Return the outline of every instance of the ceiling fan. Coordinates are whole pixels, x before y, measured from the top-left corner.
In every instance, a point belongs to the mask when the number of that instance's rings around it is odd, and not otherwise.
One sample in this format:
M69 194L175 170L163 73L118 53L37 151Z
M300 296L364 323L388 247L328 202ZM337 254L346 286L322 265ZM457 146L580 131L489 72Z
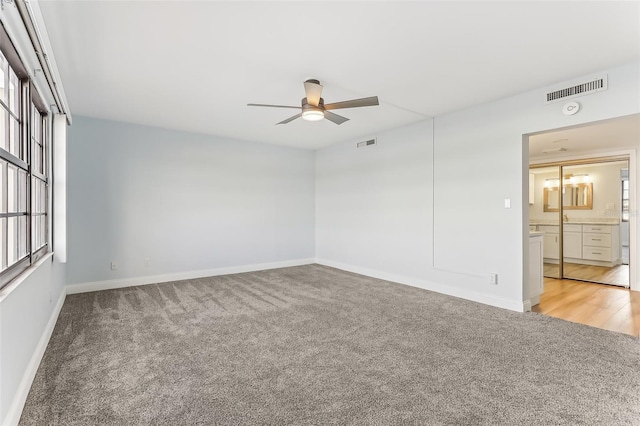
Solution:
M272 107L281 108L292 108L301 110L301 112L276 124L286 124L300 117L305 120L310 121L319 121L325 118L330 121L339 125L349 120L348 118L339 115L331 112L331 110L379 105L377 96L338 102L329 104L325 104L321 95L323 87L317 79L309 79L304 82L306 97L302 99L301 106L291 106L263 104L246 104L249 106Z

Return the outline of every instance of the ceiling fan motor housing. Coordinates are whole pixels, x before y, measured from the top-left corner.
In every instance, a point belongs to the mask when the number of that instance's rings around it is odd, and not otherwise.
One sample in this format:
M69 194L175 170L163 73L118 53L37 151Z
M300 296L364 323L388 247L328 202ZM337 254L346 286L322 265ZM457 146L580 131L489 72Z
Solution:
M318 106L309 105L309 104L306 97L304 98L303 98L301 102L302 106L302 110L303 112L308 111L324 111L324 99L320 98L318 105Z

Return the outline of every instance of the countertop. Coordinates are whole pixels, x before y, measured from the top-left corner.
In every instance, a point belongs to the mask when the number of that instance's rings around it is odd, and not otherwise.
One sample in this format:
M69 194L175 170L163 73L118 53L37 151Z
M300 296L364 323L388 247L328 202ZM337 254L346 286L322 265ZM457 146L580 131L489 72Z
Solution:
M530 231L529 233L529 237L543 236L544 234L544 232L538 231Z
M562 222L566 225L568 224L583 225L619 225L619 221L616 219L586 219L582 220L570 220L567 222ZM558 226L558 221L538 220L533 219L529 223L530 226L539 225L552 225Z

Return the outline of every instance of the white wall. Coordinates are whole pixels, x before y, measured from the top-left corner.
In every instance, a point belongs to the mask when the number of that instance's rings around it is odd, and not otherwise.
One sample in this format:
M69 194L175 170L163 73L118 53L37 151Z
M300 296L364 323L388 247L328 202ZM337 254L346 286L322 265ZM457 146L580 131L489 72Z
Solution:
M68 140L68 262L67 277L70 284L104 281L121 281L134 277L175 278L176 274L197 271L211 272L215 269L296 261L311 261L314 255L314 152L259 144L84 117L74 117ZM110 270L111 260L117 263L118 270Z
M570 117L562 114L562 103L543 105L544 88L436 118L432 138L430 121L378 135L380 142L377 154L364 154L354 148L355 140L323 149L317 153L316 212L317 242L316 253L320 262L399 281L516 310L523 308L523 277L527 276L528 267L522 259L528 259L523 243L528 236L528 146L523 143L523 135L640 112L639 67L637 63L609 70L609 90L578 99L583 108L579 114ZM488 284L488 273L498 273L498 285ZM511 209L505 209L503 201L511 199Z
M356 149L356 141L332 146L317 152L316 197L316 255L321 263L334 262L335 266L358 266L359 272L382 271L414 277L424 277L430 267L432 233L430 208L432 195L430 167L424 166L431 163L431 121L417 124L377 135L377 145Z
M0 424L5 425L17 422L32 381L54 325L65 295L64 290L65 279L64 274L64 265L52 262L49 256L31 271L30 275L9 292L5 289L0 294Z

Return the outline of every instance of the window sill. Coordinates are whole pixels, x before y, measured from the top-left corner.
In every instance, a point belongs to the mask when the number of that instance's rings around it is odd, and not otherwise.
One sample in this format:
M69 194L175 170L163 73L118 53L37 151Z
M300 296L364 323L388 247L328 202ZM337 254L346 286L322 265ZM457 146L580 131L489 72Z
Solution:
M28 279L33 272L34 272L42 265L46 262L51 260L53 256L53 252L48 252L37 261L26 269L26 270L9 283L9 284L0 291L0 303L6 298L24 281Z

